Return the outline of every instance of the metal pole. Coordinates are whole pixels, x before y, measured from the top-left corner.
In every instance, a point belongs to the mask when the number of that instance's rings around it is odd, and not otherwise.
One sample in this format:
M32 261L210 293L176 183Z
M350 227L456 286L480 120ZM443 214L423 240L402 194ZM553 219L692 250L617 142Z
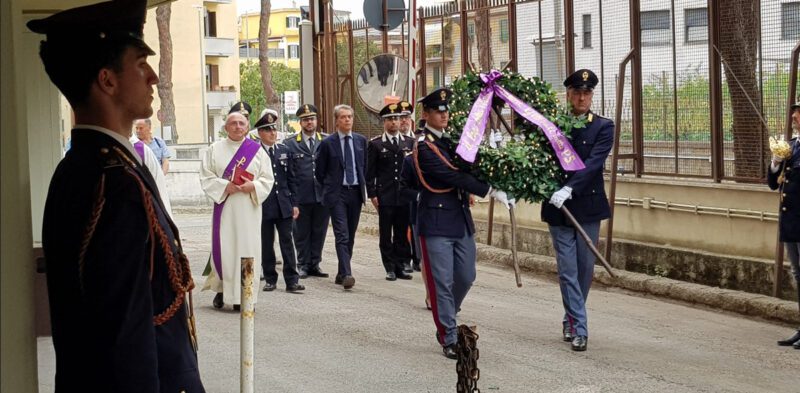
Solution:
M574 32L574 6L572 0L564 0L565 39L566 63L566 75L569 75L573 73L575 69Z
M412 103L412 106L416 101L416 91L417 63L417 25L418 21L417 17L416 0L409 0L408 19L409 28L408 29L408 36L407 40L408 44L408 79L407 92L408 102Z
M254 306L253 302L254 288L254 257L243 257L241 260L241 287L240 340L240 393L254 393Z
M630 0L630 16L631 42L634 55L632 59L631 72L632 115L632 137L635 157L634 160L634 170L636 177L640 177L643 170L643 162L642 158L643 148L643 137L642 133L643 127L642 121L643 117L642 106L642 86L641 35L640 0Z
M720 42L719 10L720 2L713 0L708 0L709 48L709 77L710 101L711 151L712 177L715 182L720 182L724 174L724 165L722 113L722 61L720 54L715 50Z

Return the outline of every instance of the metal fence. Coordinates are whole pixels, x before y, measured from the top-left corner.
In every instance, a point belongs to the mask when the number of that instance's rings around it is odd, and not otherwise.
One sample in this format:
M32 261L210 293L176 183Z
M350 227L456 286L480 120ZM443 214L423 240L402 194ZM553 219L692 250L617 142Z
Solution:
M769 157L767 136L781 134L785 126L791 50L800 42L800 1L772 0L733 0L719 3L711 0L545 0L537 1L491 0L460 0L419 10L417 96L447 83L471 69L485 70L507 66L529 77L538 76L551 83L558 92L563 93L562 81L573 69L590 68L601 78L595 92L594 111L611 118L620 104L623 116L618 127L621 137L621 154L632 154L633 158L620 161L618 167L624 172L642 175L706 178L715 181L762 182ZM338 100L355 106L357 128L370 136L380 132L378 118L359 101L354 75L371 57L385 52L408 58L405 24L385 34L369 27L364 21L343 21L334 25ZM620 63L632 49L637 58L627 67L622 97L615 97Z

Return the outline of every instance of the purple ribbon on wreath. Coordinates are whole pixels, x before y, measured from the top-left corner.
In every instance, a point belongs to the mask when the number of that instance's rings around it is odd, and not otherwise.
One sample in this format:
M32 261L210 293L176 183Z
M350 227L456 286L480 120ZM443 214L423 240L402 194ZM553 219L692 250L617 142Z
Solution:
M504 75L499 71L493 70L487 74L481 73L480 77L485 85L481 91L471 110L460 139L456 151L463 159L471 163L475 161L479 146L482 141L490 111L490 106L495 95L506 103L522 117L541 128L552 146L563 169L569 171L578 171L586 167L571 145L559 128L540 113L495 82Z

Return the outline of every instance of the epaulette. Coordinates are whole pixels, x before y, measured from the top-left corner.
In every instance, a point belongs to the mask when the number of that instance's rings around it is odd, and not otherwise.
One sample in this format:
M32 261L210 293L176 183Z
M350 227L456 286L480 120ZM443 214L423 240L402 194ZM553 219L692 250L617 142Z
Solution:
M427 134L427 138L430 142L434 142L435 140L435 139L432 134Z
M425 138L425 137L426 136L422 135L416 140L419 142L423 142Z
M136 163L129 158L123 154L119 154L116 149L110 149L107 147L103 147L99 149L99 157L102 163L104 169L116 168L120 167L124 167L126 162L130 165L135 167Z
M383 136L381 135L377 135L379 136L376 136L370 139L370 141L374 141L379 139Z

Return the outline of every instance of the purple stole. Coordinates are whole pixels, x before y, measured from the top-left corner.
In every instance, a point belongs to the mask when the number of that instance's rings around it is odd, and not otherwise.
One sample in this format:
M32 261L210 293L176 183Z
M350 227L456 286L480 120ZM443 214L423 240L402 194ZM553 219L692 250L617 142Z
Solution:
M144 143L141 141L142 140L138 141L133 145L136 151L142 160L143 167L144 166L146 166L145 161Z
M233 156L226 168L222 177L225 179L230 179L236 167L247 168L250 163L260 149L260 145L249 138L245 137L243 143ZM222 280L221 251L220 234L221 216L225 202L224 200L222 203L215 203L213 211L212 234L212 255L213 263L219 278Z

